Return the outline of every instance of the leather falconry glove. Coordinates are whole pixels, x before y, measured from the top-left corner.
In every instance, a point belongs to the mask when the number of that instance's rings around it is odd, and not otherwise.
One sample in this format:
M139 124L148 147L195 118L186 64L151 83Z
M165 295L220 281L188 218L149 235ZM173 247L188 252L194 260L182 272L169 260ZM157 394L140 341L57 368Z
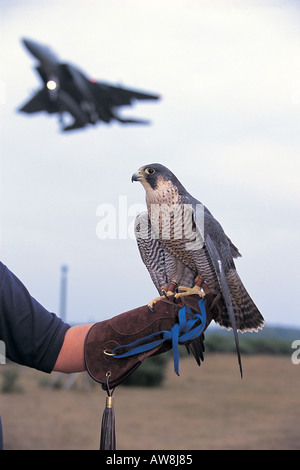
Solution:
M204 337L203 333L213 318L217 317L223 307L220 296L208 292L202 300L197 294L176 299L170 297L156 302L151 313L147 305L142 306L93 325L86 336L85 345L85 360L88 373L95 381L99 382L107 393L106 406L103 417L100 449L115 449L115 439L113 405L112 393L114 388L137 369L147 357L163 353L173 348L174 352L174 370L178 375L178 344L185 344L188 350L193 353L199 365L203 357L204 347L203 343Z

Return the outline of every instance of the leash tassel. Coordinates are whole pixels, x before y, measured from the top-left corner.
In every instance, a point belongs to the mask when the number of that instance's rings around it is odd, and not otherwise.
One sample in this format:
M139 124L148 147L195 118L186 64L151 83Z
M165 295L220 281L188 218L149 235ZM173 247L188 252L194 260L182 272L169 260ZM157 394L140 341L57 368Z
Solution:
M101 429L100 450L116 450L115 420L114 399L110 390L108 386L108 377L107 375L106 388L108 395L106 398L106 406L103 413L102 420Z

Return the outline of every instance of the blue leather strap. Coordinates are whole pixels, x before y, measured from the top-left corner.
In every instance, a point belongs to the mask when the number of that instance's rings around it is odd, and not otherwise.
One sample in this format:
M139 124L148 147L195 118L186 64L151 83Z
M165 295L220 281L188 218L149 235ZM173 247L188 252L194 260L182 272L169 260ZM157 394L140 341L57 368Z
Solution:
M180 309L178 313L178 321L170 330L163 330L152 334L126 345L124 345L114 348L111 353L115 359L125 358L130 356L148 351L158 346L166 341L172 341L174 364L174 370L178 376L179 374L179 344L194 340L202 334L206 324L206 311L205 307L206 299L202 298L198 302L200 313L193 313L191 309L186 306ZM123 353L120 351L125 348L125 349L130 349Z

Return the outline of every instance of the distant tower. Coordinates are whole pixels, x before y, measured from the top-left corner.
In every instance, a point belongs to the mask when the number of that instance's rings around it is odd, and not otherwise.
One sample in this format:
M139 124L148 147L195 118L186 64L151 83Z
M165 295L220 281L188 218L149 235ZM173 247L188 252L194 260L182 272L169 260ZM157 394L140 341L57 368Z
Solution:
M66 310L67 290L67 279L68 267L67 265L63 265L62 267L61 265L61 274L60 295L60 311L59 309L60 315L60 317L65 323L66 319Z

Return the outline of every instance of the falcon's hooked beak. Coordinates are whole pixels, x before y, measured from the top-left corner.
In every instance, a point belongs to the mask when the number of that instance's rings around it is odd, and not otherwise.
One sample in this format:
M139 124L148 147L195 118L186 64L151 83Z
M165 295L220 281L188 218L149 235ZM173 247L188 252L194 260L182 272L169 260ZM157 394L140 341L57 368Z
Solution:
M137 181L138 181L143 178L144 178L143 172L139 170L133 174L131 178L131 180L132 182Z

